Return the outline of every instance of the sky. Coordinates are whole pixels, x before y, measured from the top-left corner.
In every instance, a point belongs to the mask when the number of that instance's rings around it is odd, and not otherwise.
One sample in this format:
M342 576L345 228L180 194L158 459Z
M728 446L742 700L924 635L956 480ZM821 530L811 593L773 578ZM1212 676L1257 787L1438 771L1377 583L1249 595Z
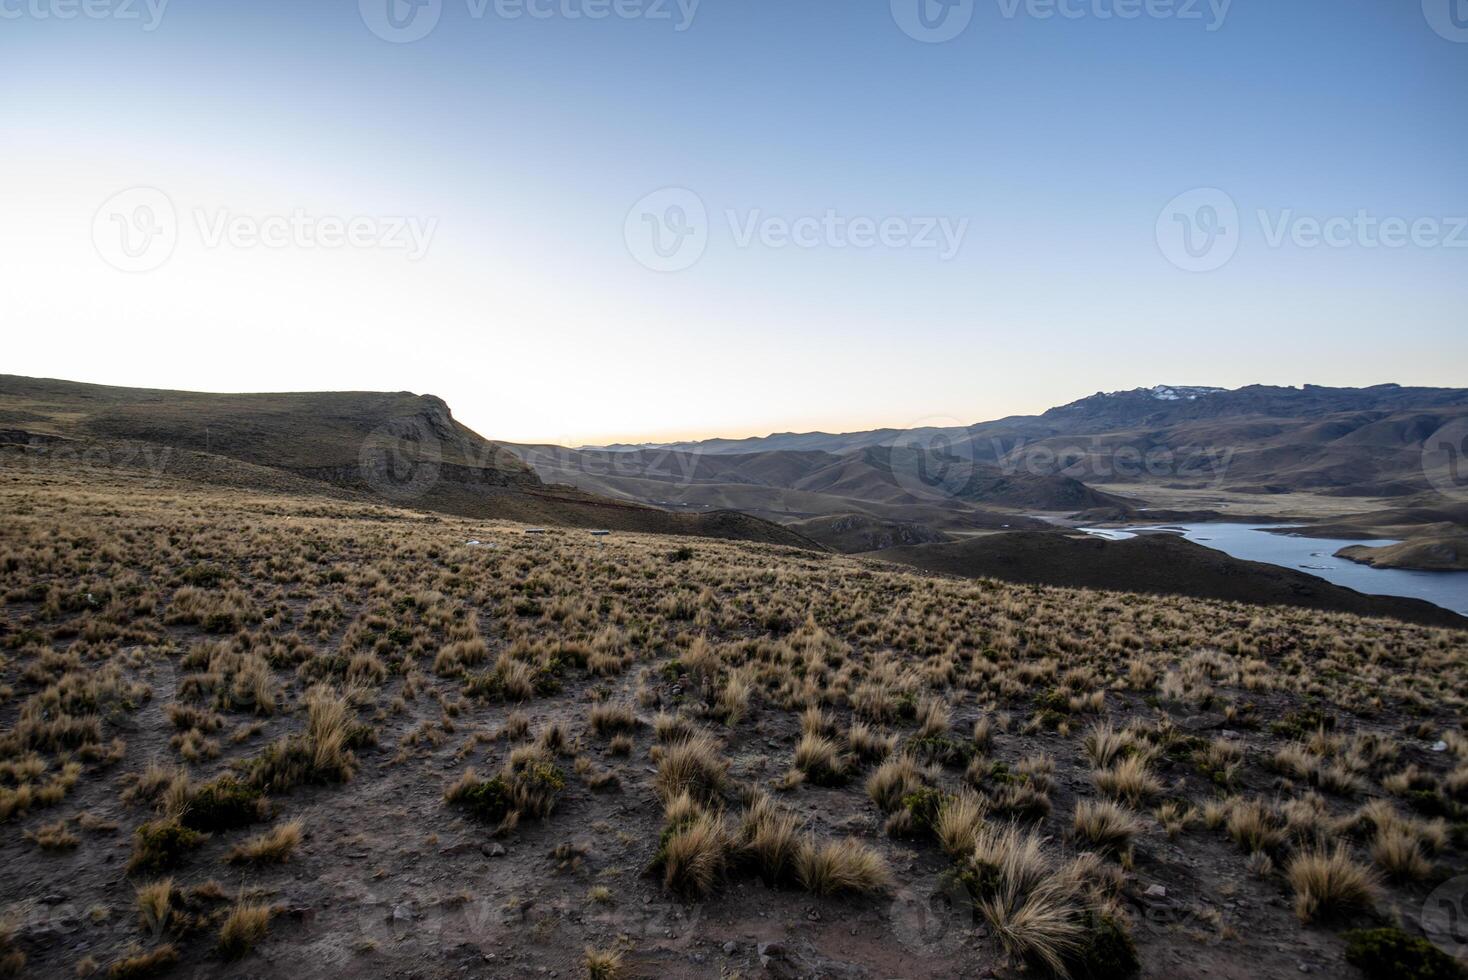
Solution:
M459 420L492 439L572 444L967 423L1046 409L1095 392L1161 384L1468 385L1468 0L325 0L0 0L0 372L141 387L223 391L407 390L444 397Z

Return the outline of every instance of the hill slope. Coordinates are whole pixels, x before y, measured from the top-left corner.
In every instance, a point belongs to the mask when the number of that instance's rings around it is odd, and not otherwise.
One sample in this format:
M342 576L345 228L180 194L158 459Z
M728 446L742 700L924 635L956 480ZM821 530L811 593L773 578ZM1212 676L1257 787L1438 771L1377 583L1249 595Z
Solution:
M509 447L545 481L572 485L603 496L692 509L730 508L785 522L849 515L928 528L928 536L946 530L1032 523L1016 517L1014 511L1070 512L1087 509L1128 506L1121 498L1095 490L1068 476L1006 472L996 465L955 457L938 463L955 476L951 483L936 488L926 469L934 460L911 450L875 445L841 453L812 450L775 449L751 453L680 452L671 449L573 450L550 446L513 446Z
M363 392L221 394L125 388L0 375L0 441L40 454L92 454L99 460L176 468L180 474L204 483L299 491L314 486L359 498L465 516L707 537L730 537L807 548L821 547L799 534L742 513L677 514L621 500L609 500L572 487L548 485L502 445L485 438L455 420L445 402L428 394Z
M1365 595L1292 569L1264 563L1243 561L1171 534L1144 535L1118 542L1050 532L1015 532L989 535L956 542L893 548L867 556L913 567L966 577L983 577L1015 582L1160 594L1175 594L1263 605L1283 605L1371 616L1382 616L1433 625L1462 627L1468 624L1463 617L1422 600Z

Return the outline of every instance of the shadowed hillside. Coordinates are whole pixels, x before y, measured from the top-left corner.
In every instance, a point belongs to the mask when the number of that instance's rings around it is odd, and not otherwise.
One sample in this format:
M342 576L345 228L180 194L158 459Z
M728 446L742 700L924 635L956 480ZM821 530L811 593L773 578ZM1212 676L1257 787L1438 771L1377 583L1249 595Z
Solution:
M1283 605L1398 619L1434 625L1463 627L1468 620L1423 600L1362 594L1301 572L1266 563L1243 561L1171 534L1141 535L1121 542L1055 533L1012 532L973 538L958 542L893 548L867 556L932 571L968 577L985 577L1014 582L1163 594L1170 593L1264 605Z

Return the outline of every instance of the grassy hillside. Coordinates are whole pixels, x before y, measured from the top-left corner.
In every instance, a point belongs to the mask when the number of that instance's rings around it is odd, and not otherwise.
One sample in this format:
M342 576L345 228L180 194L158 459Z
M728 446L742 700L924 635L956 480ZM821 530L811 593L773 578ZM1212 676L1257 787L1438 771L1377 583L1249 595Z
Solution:
M212 486L126 469L100 482L83 465L0 466L0 758L1 964L28 975L475 976L1178 976L1366 976L1347 957L1348 930L1387 923L1410 945L1434 885L1467 872L1468 744L1459 725L1468 700L1467 633L1310 610L933 577L863 561L750 543L550 531L289 493Z
M1397 544L1378 547L1352 546L1341 549L1336 555L1379 568L1399 568L1430 571L1468 571L1468 532L1456 526L1442 525L1435 530L1427 530L1408 540Z
M311 492L311 487L348 499L380 502L460 515L570 526L769 541L810 548L820 547L796 533L740 513L679 514L602 497L566 486L546 486L516 455L457 422L442 399L408 393L345 392L260 394L217 394L121 388L0 375L0 444L26 446L35 456L76 457L178 475L210 484Z
M933 533L944 530L1028 523L1020 511L1070 512L1094 508L1127 506L1121 499L1095 490L1069 477L1006 472L992 464L954 458L952 484L934 487L921 468L935 463L913 451L873 446L839 454L816 451L772 450L753 454L675 452L670 450L607 451L573 450L548 446L512 446L513 450L545 481L570 484L599 495L692 509L733 508L785 523L857 513L876 520L927 526Z

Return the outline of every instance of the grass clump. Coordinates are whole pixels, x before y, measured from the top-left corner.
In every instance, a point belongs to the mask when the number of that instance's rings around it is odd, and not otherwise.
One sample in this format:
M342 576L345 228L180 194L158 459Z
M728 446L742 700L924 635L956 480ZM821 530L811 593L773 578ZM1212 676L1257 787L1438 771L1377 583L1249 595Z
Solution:
M958 871L958 880L966 886L978 910L1009 954L1047 974L1060 977L1126 977L1139 969L1135 946L1119 918L1100 897L1093 881L1098 865L1094 856L1083 855L1059 867L1047 857L1041 837L1012 825L1005 828L985 827L980 830L973 855Z
M940 846L950 859L957 860L972 854L988 807L981 797L971 792L965 792L944 799L938 809L933 824L933 830Z
M220 954L227 960L238 959L246 955L266 936L272 912L270 905L251 903L241 900L231 908L219 931L218 946Z
M1273 853L1282 847L1287 837L1286 831L1280 825L1280 818L1258 798L1246 801L1236 800L1225 811L1224 824L1228 835L1246 853Z
M689 795L683 794L673 801L654 866L662 869L664 885L671 891L688 899L700 899L710 894L727 869L731 840L723 815L705 813Z
M80 842L80 838L70 830L65 819L26 831L24 836L43 850L50 851L65 851L75 849Z
M625 706L597 705L591 711L588 719L591 730L599 736L611 735L634 731L638 726L638 721L633 711Z
M739 848L768 885L788 884L795 878L795 865L802 847L801 822L794 814L779 807L767 796L761 795L752 802L741 817L739 833Z
M922 787L924 783L920 767L910 756L902 755L886 760L868 779L866 787L869 796L883 811L889 813L897 809L905 798Z
M1331 851L1305 849L1293 856L1285 867L1285 876L1295 894L1295 912L1300 921L1305 923L1338 917L1353 912L1370 909L1373 903L1376 882L1370 870L1354 861L1348 848L1342 845Z
M807 731L797 745L794 756L794 764L813 784L821 786L838 786L844 784L848 777L846 763L835 743L822 735Z
M354 721L354 713L346 700L324 687L316 687L307 695L308 719L306 731L280 739L268 747L249 766L248 780L262 790L284 792L298 785L321 785L348 782L356 772L357 760L351 748L372 743L374 736L371 729Z
M252 838L232 848L225 859L230 863L243 863L260 864L283 863L288 861L302 840L302 821L297 820L277 826L264 834Z
M666 801L687 793L700 800L710 800L721 791L725 783L729 763L722 755L722 748L718 742L706 734L698 733L660 747L655 785L661 798Z
M1132 838L1143 829L1140 821L1129 811L1110 801L1081 800L1077 803L1073 817L1073 828L1077 838L1086 841L1103 851L1124 856L1129 856Z
M1093 773L1093 780L1098 790L1115 799L1122 800L1135 807L1160 794L1163 788L1161 782L1151 773L1146 755L1133 755L1119 759L1107 768L1099 769Z
M588 980L620 980L624 975L623 961L621 952L616 950L597 950L587 946L584 952L583 962Z
M867 894L885 891L891 886L892 876L886 860L874 850L855 839L848 838L840 841L821 844L806 842L799 852L796 862L796 876L801 885L809 891L823 896L841 893Z
M172 944L165 944L145 952L138 952L113 962L108 969L109 980L137 980L158 975L174 966L180 960L177 948Z
M541 745L517 747L500 773L487 779L481 778L472 767L445 793L445 801L468 810L480 820L500 823L503 829L508 829L522 817L542 818L552 813L559 795L566 785L565 773Z

